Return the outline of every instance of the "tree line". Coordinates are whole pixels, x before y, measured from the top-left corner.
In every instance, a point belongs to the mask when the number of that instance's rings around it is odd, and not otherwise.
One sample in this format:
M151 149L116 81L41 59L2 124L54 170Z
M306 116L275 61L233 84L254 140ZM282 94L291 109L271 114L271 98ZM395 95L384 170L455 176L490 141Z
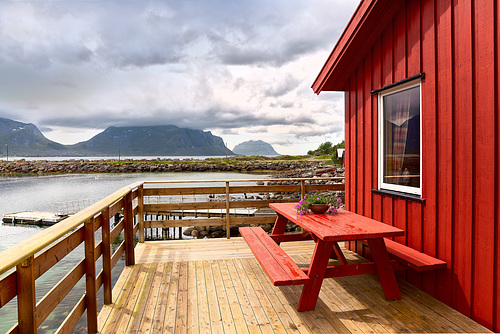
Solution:
M313 156L326 156L331 155L332 157L332 161L335 163L341 163L340 159L338 159L337 154L337 149L341 148L345 148L345 141L342 141L342 142L335 145L332 144L332 142L328 141L319 145L319 147L315 150L311 150L307 152L308 155Z

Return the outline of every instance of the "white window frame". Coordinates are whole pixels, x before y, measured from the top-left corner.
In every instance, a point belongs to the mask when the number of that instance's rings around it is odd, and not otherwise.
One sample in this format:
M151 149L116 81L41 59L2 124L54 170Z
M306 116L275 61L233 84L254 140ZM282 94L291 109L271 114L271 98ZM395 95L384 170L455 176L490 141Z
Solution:
M421 198L422 192L422 151L422 95L421 80L419 79L396 86L378 93L378 108L379 112L378 119L378 190L388 190L420 196ZM384 165L384 120L383 97L415 87L420 87L420 187L412 187L408 186L385 183L383 175L384 171L383 167Z

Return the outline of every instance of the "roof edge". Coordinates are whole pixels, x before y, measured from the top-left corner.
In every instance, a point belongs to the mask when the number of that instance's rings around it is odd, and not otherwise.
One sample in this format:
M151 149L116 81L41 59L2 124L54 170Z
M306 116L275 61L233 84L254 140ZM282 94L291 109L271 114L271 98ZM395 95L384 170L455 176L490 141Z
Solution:
M347 74L348 66L352 66L354 58L359 57L359 50L367 50L366 42L374 38L375 35L381 31L380 26L385 26L385 21L380 19L387 16L391 19L401 5L401 1L381 0L362 0L351 18L349 22L326 61L311 87L316 94L326 90L335 90L340 91L344 90L343 83Z
M317 95L321 92L321 88L326 80L328 76L329 68L331 68L332 64L339 55L340 51L346 47L347 41L352 34L350 31L354 30L359 24L359 18L363 16L366 12L367 8L366 4L374 0L362 0L358 5L356 9L338 40L331 52L322 68L316 78L311 87Z

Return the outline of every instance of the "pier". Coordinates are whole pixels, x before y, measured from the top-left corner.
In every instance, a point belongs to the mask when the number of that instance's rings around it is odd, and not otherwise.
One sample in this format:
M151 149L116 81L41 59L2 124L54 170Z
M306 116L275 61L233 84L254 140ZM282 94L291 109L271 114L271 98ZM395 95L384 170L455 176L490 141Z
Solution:
M69 216L67 215L62 215L51 212L29 211L20 212L3 215L2 218L3 223L16 225L17 224L24 224L47 225L53 225L63 220Z

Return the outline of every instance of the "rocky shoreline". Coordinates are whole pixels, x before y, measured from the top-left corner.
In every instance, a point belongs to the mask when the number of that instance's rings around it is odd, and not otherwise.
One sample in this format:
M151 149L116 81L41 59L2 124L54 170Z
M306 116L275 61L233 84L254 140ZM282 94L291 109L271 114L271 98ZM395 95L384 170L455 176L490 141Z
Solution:
M282 171L285 173L292 171L301 171L300 174L309 173L312 175L312 171L324 167L323 163L314 161L296 160L277 160L238 158L230 158L226 159L207 159L203 160L189 159L182 159L128 160L124 161L110 160L80 160L74 159L59 161L38 160L30 161L22 159L13 161L6 161L0 162L0 174L52 174L75 173L126 173L149 172L226 172L230 171L243 172L249 172L270 171L277 172Z

